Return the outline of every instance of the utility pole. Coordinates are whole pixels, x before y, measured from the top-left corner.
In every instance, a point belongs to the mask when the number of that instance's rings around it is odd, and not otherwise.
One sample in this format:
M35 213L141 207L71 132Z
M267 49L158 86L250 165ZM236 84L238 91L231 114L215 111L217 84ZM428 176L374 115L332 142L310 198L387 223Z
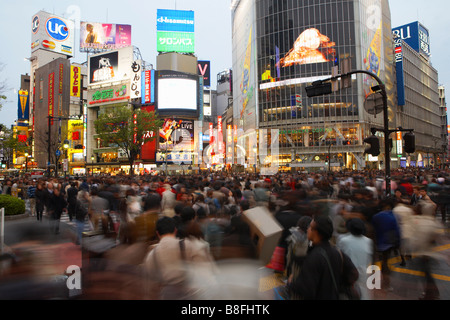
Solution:
M352 74L366 74L375 79L378 83L378 85L373 87L372 90L381 94L383 103L384 122L384 126L383 130L376 130L384 133L385 143L385 170L386 192L388 198L391 194L391 177L390 154L390 145L389 136L392 132L401 131L412 131L412 129L402 130L404 129L396 130L389 130L388 103L386 88L381 79L374 73L364 70L355 70L323 80L313 82L311 86L305 88L308 96L309 97L313 97L331 94L333 92L332 87L332 82L341 78L344 79L351 79Z

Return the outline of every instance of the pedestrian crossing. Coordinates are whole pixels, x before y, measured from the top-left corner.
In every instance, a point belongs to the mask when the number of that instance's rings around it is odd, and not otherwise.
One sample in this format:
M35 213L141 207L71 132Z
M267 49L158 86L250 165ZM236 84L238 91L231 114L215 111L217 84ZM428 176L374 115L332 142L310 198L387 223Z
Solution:
M60 219L60 222L65 224L76 229L77 225L76 224L76 222L74 218L73 219L71 222L67 212L63 212ZM92 227L90 222L86 218L84 227L83 232L88 232L93 231L93 227Z

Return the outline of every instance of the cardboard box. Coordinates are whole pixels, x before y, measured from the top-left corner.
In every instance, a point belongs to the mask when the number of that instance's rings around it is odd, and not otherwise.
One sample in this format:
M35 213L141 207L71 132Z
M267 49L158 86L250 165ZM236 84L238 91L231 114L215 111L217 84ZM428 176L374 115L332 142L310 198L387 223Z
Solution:
M251 237L256 247L259 258L264 264L268 264L270 262L272 255L280 240L283 230L282 226L277 221L266 207L256 207L243 212L243 220L250 225L250 229Z

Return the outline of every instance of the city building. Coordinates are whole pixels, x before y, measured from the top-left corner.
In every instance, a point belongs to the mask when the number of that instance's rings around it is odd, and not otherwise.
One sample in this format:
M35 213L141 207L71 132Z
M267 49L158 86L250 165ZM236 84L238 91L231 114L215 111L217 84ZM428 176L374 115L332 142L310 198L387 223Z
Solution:
M366 110L366 98L372 95L378 82L368 74L356 74L332 86L337 90L330 95L308 98L305 89L315 81L329 79L333 74L333 67L337 66L339 72L363 70L376 75L385 83L388 100L389 122L393 124L396 106L394 82L393 46L389 5L387 0L344 0L338 1L236 0L232 2L233 88L234 125L238 127L238 136L236 164L244 165L247 169L267 167L276 168L274 172L296 170L360 170L366 168L383 168L384 149L378 158L365 155L364 138L370 136L372 128L383 128L383 115L374 108ZM264 150L270 144L273 151Z
M393 167L435 167L440 165L440 159L443 155L443 146L446 142L446 113L441 96L443 92L439 88L438 72L431 63L430 38L428 30L418 22L414 22L393 29L395 48L397 95L397 101L398 107L395 112L396 128L401 127L405 129L414 129L416 147L414 154L406 154L403 149L403 140L400 132L394 139L394 147L391 155Z

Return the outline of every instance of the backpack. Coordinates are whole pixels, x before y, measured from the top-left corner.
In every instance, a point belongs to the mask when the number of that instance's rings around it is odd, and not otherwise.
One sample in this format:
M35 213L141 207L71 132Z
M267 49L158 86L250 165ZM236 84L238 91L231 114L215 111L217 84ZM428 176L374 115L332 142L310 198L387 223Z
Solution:
M85 221L85 219L88 214L88 210L86 205L79 200L77 200L75 210L75 216L76 220L81 221Z

